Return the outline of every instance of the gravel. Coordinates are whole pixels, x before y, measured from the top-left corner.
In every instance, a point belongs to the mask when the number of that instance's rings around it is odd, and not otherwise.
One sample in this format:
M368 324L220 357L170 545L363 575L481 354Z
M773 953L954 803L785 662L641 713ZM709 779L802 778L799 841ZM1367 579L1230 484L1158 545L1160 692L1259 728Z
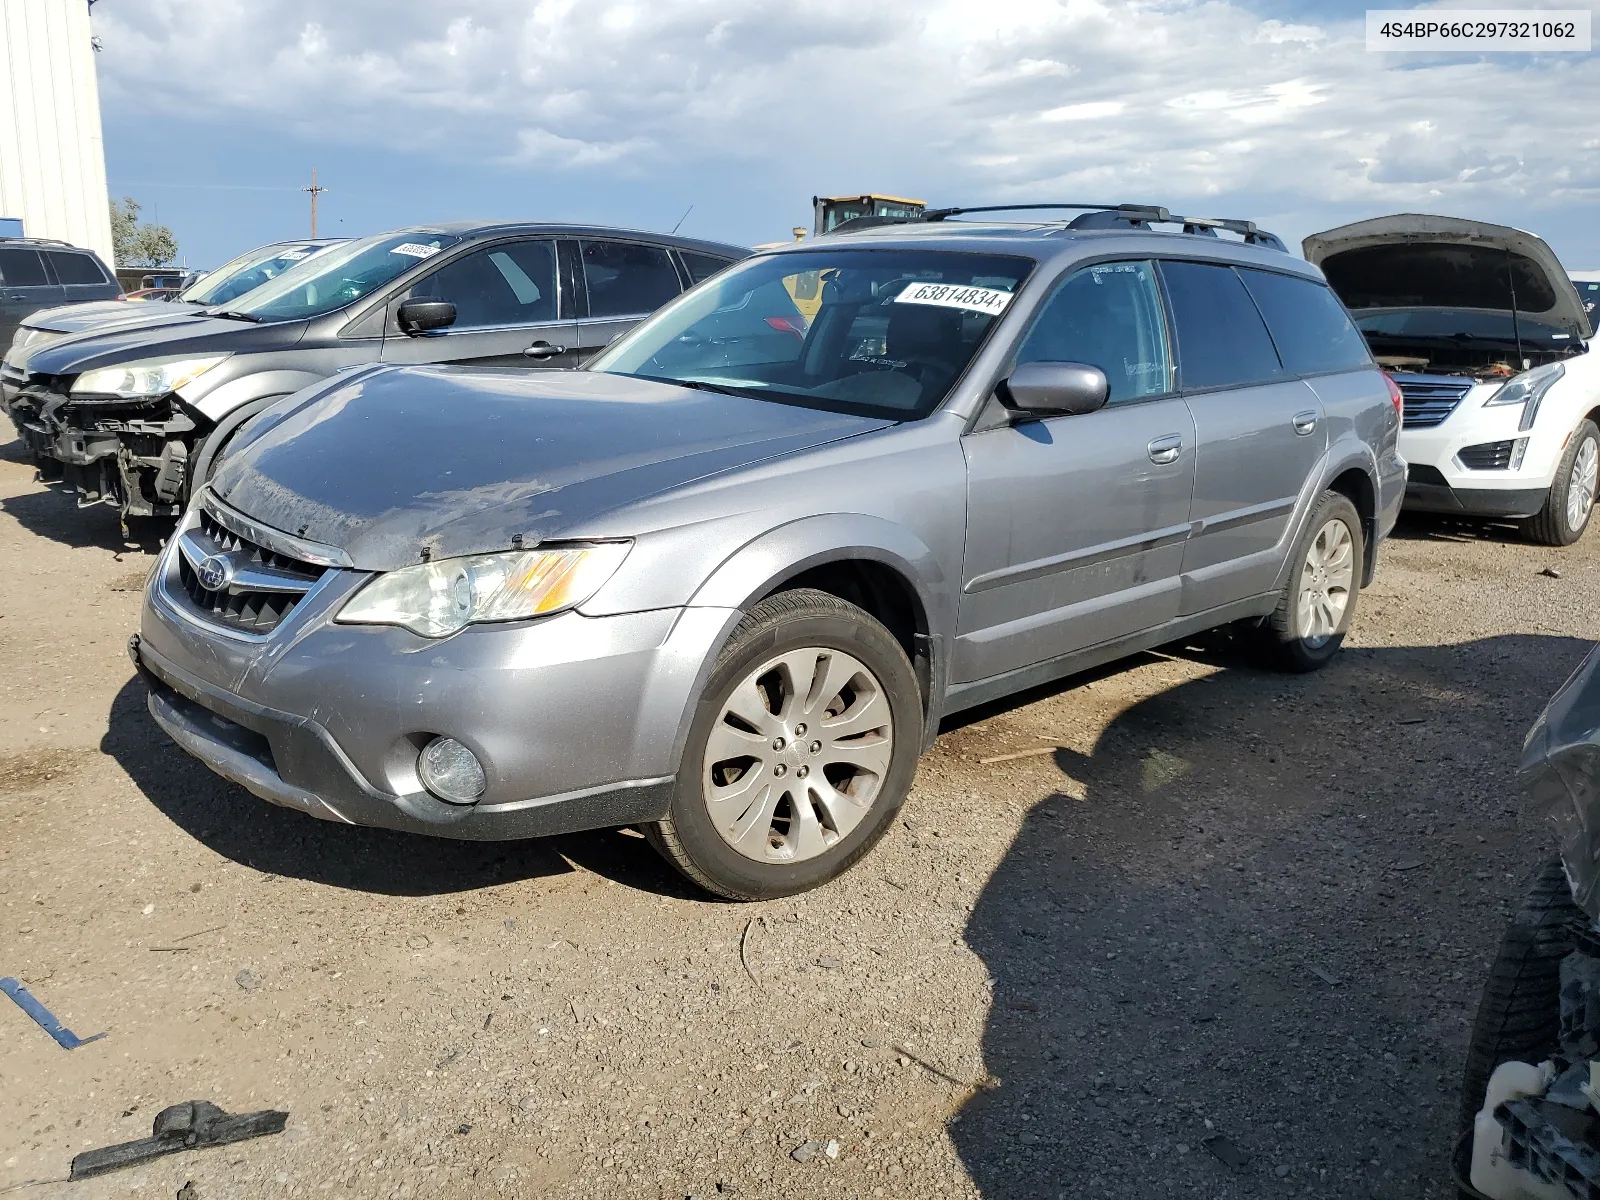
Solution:
M794 900L743 906L708 901L662 865L639 837L612 831L514 845L453 843L325 824L261 803L184 757L152 724L123 649L139 596L123 589L149 558L124 548L109 513L79 510L34 482L15 442L0 447L0 761L0 971L18 977L71 1028L110 1036L66 1054L9 1005L0 1008L8 1087L0 1091L0 1184L61 1177L78 1150L148 1135L150 1113L185 1098L292 1112L285 1134L75 1184L74 1197L174 1194L188 1180L201 1195L476 1197L971 1196L1446 1197L1462 1046L1505 911L1550 841L1511 778L1524 730L1594 639L1600 540L1559 553L1559 579L1540 574L1553 552L1462 524L1409 522L1388 545L1345 652L1322 674L1292 678L1260 672L1222 638L1144 656L953 723L922 763L911 801L883 843L839 882ZM1233 1166L1201 1148L1219 1136L1248 1158Z

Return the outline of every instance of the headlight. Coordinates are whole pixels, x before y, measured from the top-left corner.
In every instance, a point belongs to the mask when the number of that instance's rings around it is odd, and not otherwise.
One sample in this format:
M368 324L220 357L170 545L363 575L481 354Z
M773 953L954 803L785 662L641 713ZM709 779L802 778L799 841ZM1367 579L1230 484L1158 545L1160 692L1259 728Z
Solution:
M519 620L549 614L576 606L591 597L619 567L630 547L626 542L445 559L390 571L372 580L346 603L336 619L340 622L401 626L426 637L445 637L472 623Z
M1531 428L1542 400L1550 388L1564 376L1564 366L1560 363L1551 363L1525 372L1511 379L1490 395L1484 403L1485 407L1494 406L1525 405L1524 412L1519 425L1519 431Z
M72 385L71 393L112 394L125 397L151 397L165 395L177 390L224 361L227 354L206 357L165 360L153 360L95 369L82 373Z
M14 334L10 349L17 350L30 346L39 346L66 336L63 332L28 327L24 325L17 328Z

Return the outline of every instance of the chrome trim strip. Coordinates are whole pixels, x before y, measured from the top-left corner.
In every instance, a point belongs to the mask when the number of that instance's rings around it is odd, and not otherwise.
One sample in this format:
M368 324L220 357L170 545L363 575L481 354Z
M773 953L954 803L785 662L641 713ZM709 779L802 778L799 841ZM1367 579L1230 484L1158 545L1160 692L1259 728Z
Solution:
M354 563L345 551L305 540L261 524L228 506L213 493L208 485L201 493L200 507L220 525L237 535L282 555L318 566L354 569Z

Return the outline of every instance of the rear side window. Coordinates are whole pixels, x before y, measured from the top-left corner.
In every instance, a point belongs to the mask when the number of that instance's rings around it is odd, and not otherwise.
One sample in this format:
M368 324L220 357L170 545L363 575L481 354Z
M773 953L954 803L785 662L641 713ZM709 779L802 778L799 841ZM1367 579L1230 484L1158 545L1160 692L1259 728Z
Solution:
M39 255L34 249L13 248L0 248L0 282L13 287L45 285L49 282Z
M680 251L681 258L688 271L691 282L697 284L727 267L734 260L687 251Z
M1241 267L1239 272L1266 323L1286 370L1297 375L1357 369L1373 365L1366 343L1335 294L1327 287L1312 280Z
M1163 262L1160 267L1175 317L1181 386L1186 389L1248 385L1274 381L1284 374L1268 330L1238 274L1229 266L1180 262Z
M666 250L662 247L630 243L585 240L580 247L589 300L589 316L594 317L630 316L648 314L679 294L681 289L677 273Z
M45 251L45 255L56 275L58 281L63 284L102 284L108 281L97 263L90 255L69 252Z

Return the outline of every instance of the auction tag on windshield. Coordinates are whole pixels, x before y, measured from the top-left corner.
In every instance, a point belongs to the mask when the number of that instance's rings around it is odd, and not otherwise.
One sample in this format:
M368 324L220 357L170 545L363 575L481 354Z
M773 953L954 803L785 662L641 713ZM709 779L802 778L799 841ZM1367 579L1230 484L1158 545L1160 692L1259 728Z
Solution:
M1012 298L1012 293L985 287L922 282L914 282L895 297L894 303L911 303L956 308L981 313L1000 314Z
M391 253L406 255L421 259L429 257L439 252L438 247L412 243L405 243L392 248Z
M298 261L309 256L309 251L289 251L284 253L280 256L283 260L290 261Z

